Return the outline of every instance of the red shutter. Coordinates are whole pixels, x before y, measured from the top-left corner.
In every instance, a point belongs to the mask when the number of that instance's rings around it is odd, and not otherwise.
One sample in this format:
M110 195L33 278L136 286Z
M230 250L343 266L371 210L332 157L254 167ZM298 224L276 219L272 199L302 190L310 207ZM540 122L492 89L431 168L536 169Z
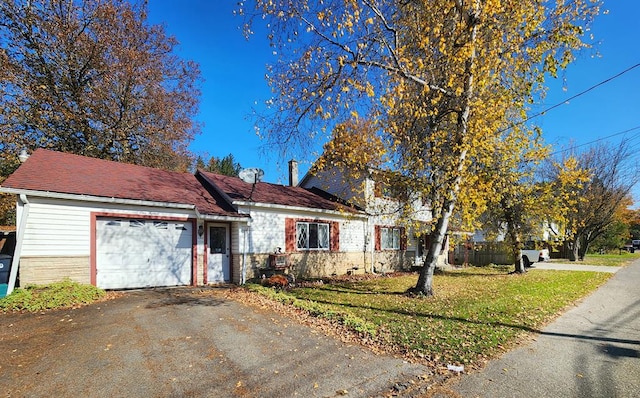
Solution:
M380 226L376 225L375 228L375 249L376 251L380 251L381 249L381 231Z
M407 250L407 239L406 228L402 227L400 229L400 250L405 251Z
M374 182L374 196L377 197L382 197L383 195L382 183L380 182Z
M291 218L285 218L285 252L292 252L296 251L296 220Z
M338 252L340 250L339 241L340 243L339 236L339 223L337 222L331 222L330 225L330 251L334 252Z

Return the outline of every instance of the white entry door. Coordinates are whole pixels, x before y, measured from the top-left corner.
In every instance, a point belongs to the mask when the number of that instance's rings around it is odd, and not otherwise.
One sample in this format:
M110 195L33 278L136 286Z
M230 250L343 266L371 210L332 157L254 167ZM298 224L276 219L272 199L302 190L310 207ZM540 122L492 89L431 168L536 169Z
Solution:
M210 224L208 232L208 267L207 278L209 283L230 282L230 246L229 227L225 224Z

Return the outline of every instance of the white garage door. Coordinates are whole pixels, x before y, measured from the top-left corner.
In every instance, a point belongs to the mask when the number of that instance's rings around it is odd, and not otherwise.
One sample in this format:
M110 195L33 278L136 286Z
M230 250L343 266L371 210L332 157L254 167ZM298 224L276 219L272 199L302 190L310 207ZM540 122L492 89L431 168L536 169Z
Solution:
M187 285L191 283L192 257L192 223L181 222L138 219L98 218L96 222L96 283L99 288L115 289L166 286Z

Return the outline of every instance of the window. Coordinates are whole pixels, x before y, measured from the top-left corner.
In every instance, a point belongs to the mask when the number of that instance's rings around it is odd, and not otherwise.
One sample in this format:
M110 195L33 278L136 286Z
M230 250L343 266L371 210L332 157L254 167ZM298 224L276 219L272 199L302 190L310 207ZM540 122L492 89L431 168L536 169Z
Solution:
M145 223L145 221L144 220L140 220L134 219L129 221L129 227L136 228L140 228L144 227Z
M328 250L330 247L329 223L305 222L296 222L296 234L297 250Z
M400 228L386 227L380 227L380 241L381 249L386 250L400 250L400 242L401 232Z
M165 230L168 229L168 222L162 221L154 221L154 223L153 224L156 229L161 229Z

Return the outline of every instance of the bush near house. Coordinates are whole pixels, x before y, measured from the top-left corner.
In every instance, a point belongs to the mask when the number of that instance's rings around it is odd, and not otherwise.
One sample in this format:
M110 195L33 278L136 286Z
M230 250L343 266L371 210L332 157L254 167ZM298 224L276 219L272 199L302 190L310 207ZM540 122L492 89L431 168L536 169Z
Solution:
M0 311L7 312L35 312L46 310L75 307L92 303L105 297L106 292L103 290L91 285L84 285L67 279L62 281L46 285L33 285L16 289L13 293L6 297L0 299Z

